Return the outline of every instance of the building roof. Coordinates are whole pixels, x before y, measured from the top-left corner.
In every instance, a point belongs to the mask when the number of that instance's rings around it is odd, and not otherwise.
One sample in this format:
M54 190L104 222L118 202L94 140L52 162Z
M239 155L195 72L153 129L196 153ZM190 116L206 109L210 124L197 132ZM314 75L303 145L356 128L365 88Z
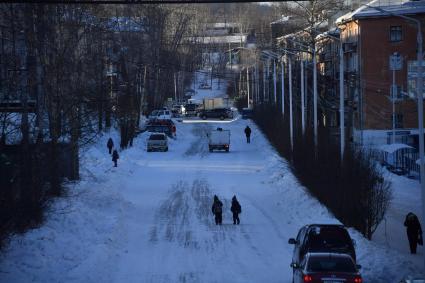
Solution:
M341 24L355 20L360 19L374 18L385 17L392 17L391 13L401 15L406 15L425 14L425 0L419 0L415 1L411 0L402 0L406 1L401 4L390 5L380 6L378 2L375 0L367 4L372 7L362 6L356 10L352 12L346 14L342 16L336 20L336 24ZM379 11L373 8L372 8L374 6L389 12L388 14L383 11Z
M320 40L326 38L339 38L340 36L340 30L337 28L333 28L316 36L316 40Z
M276 24L280 24L288 22L290 20L290 16L288 16L282 15L280 19L277 20L270 23L272 25Z
M214 44L235 43L240 43L244 44L246 41L247 36L244 34L238 34L240 35L235 35L215 36L204 36L194 37L192 38L195 42L207 44Z
M208 24L209 27L218 28L230 28L237 27L240 25L237 23L229 22L226 22L222 23L216 23Z
M380 150L391 154L401 149L414 148L410 146L405 144L400 144L394 143L396 144L389 144L381 145L379 148Z

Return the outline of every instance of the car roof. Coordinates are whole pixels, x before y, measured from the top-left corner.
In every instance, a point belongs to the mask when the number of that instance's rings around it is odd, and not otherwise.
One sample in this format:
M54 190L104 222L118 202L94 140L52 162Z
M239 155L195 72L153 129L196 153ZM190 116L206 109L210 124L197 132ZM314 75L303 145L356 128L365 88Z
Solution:
M307 224L309 225L305 225L304 227L309 228L344 228L345 230L345 226L340 224Z
M324 252L323 252L310 252L306 254L306 257L324 257L341 258L347 258L352 259L352 258L349 254L343 253Z
M161 135L165 135L166 137L166 134L164 133L151 133L150 136Z

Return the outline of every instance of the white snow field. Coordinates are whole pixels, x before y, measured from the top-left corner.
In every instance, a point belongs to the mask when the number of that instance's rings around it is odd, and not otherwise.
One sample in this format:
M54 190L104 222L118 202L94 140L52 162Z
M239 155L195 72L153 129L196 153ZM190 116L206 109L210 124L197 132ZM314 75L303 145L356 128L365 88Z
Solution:
M275 151L251 121L238 119L228 123L177 123L177 140L170 140L169 152L146 152L146 140L148 133L141 134L135 141L134 147L121 152L117 168L113 168L106 147L106 141L111 135L117 145L118 138L115 132L100 137L97 142L82 154L81 163L82 178L80 182L68 185L69 196L55 201L44 225L25 234L14 236L8 248L1 256L0 282L221 282L291 282L292 271L289 266L293 247L287 243L289 238L295 236L302 225L312 223L339 223L328 211L305 191L288 169L286 163ZM357 243L358 259L365 282L380 283L398 282L402 277L422 272L406 255L383 244L366 241L357 231L350 229L350 233ZM231 130L231 152L208 152L206 131L217 126ZM222 226L216 226L210 209L214 193L223 201L225 212ZM231 219L230 200L233 195L237 195L242 207L241 226L234 226ZM246 144L243 131L247 124L253 129L251 144Z

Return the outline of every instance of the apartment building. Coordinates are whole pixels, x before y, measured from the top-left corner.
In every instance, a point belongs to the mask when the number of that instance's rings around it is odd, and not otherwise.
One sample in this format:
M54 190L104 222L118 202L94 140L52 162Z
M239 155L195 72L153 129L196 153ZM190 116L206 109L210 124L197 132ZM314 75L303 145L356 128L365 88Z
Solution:
M353 126L356 130L392 130L393 107L392 92L394 90L395 125L397 129L417 128L418 123L415 88L417 48L416 40L417 32L416 23L393 15L394 14L411 17L420 21L425 22L425 1L406 1L402 4L379 7L389 12L379 11L371 7L362 7L339 18L336 22L341 32L340 37L343 42L346 94L353 102L352 108ZM390 63L390 58L398 57L399 66L393 72ZM395 87L393 87L393 74Z

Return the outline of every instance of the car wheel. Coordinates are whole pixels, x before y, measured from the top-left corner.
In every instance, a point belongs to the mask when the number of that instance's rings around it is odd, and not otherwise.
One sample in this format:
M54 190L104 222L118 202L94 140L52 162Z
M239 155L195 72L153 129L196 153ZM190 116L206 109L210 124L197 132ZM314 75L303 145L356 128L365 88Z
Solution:
M151 149L147 149L147 152L151 152Z
M202 115L201 119L202 118L204 120L208 119L207 118L207 116L206 115Z
M168 147L166 147L165 150L166 153L168 151Z
M229 152L229 148L226 148L225 151L228 152Z
M220 117L220 120L224 120L225 118L222 114Z

